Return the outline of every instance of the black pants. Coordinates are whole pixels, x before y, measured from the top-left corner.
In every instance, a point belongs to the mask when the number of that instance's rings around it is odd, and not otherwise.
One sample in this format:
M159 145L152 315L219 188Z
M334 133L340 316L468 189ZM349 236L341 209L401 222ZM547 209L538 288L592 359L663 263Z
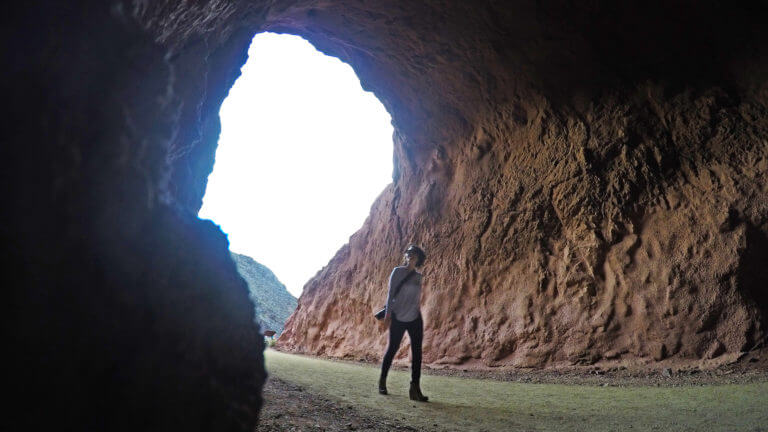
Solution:
M411 345L411 381L417 384L420 382L422 354L423 330L423 322L421 316L415 320L407 322L397 321L393 316L390 325L388 347L383 359L381 375L385 380L393 360L398 350L404 334L407 330Z

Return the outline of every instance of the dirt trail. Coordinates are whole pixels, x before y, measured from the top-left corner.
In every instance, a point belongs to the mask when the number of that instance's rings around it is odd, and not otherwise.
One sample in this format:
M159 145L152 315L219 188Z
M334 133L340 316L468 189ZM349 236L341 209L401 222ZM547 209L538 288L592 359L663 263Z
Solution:
M264 388L265 405L262 409L258 432L283 432L314 431L333 432L348 431L369 432L392 431L440 431L437 427L428 428L411 426L399 419L387 417L364 408L362 410L349 403L323 395L310 393L301 386L271 376Z
M423 378L422 388L430 398L430 403L418 404L409 400L407 394L409 376L406 371L392 371L389 382L390 396L377 395L375 385L379 371L373 367L292 355L269 350L266 354L267 369L274 381L266 391L267 405L264 410L261 430L415 430L456 431L610 431L621 430L644 431L731 431L768 432L768 381L733 384L668 387L538 384L429 375Z

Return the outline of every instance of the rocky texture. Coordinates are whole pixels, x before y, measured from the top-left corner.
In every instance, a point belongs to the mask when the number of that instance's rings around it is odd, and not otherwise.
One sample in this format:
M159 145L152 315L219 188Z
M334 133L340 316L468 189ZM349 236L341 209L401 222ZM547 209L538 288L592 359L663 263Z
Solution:
M297 299L291 295L270 269L246 255L231 253L239 273L245 280L249 287L251 299L254 303L256 316L260 327L264 330L274 330L278 336L282 333L285 322L295 309L297 304Z
M2 430L252 430L257 420L264 378L263 345L246 286L229 255L226 237L212 223L198 220L167 187L171 175L172 143L201 129L199 122L184 118L185 108L202 100L205 89L197 88L195 94L182 92L204 70L194 69L187 73L172 61L173 44L160 42L161 27L146 26L135 17L141 2L70 2L42 1L11 7L3 17L3 49L4 141L0 146L2 209L0 213L0 253L4 266L0 281L4 294L3 313L5 392L9 396ZM176 42L200 40L200 32L220 33L197 22L187 28L189 34L174 31ZM214 68L215 37L197 53ZM232 80L221 78L210 98L222 98ZM231 75L231 68L220 68L225 77ZM223 28L218 38L228 40ZM171 16L171 9L157 12Z
M422 243L430 257L424 270L425 362L474 366L533 366L592 363L603 360L646 362L672 358L691 361L749 350L765 343L768 314L768 275L759 263L768 260L768 148L766 34L756 23L756 11L679 2L660 9L630 1L604 8L553 1L535 6L522 3L504 9L493 3L413 11L420 25L412 28L386 15L369 33L386 36L366 46L366 57L407 64L385 79L402 99L391 105L396 128L396 181L375 203L367 223L316 278L309 282L279 344L292 350L341 357L378 358L386 345L385 329L373 323L370 312L384 301L386 277L408 242ZM398 117L404 104L408 121Z
M765 262L767 253L766 126L766 32L762 10L717 2L510 1L317 1L203 0L192 2L125 0L64 2L48 0L15 5L2 16L4 125L1 161L0 255L11 270L3 273L7 392L14 396L5 419L16 430L107 429L252 430L257 418L264 375L259 334L245 282L238 277L222 233L196 217L212 165L219 130L218 109L244 63L251 35L266 30L295 33L354 66L365 88L375 91L392 115L395 128L395 183L378 199L365 226L308 286L282 340L295 350L333 355L378 357L385 343L382 329L371 324L370 312L383 302L385 278L406 242L421 242L431 256L425 270L426 360L433 363L476 363L484 365L541 365L616 357L626 359L718 357L749 349L765 341L767 307Z

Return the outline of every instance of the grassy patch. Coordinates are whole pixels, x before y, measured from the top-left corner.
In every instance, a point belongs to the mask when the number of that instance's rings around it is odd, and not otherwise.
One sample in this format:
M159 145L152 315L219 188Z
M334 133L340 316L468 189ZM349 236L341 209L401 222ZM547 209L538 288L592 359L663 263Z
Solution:
M388 383L390 395L382 396L376 392L379 369L287 354L269 350L265 354L267 368L270 374L305 387L312 393L320 394L389 416L396 422L443 430L499 431L656 431L663 430L686 431L768 431L768 383L670 388L644 387L607 387L516 383L438 376L423 376L421 389L431 398L429 403L415 403L408 399L409 372L391 371Z

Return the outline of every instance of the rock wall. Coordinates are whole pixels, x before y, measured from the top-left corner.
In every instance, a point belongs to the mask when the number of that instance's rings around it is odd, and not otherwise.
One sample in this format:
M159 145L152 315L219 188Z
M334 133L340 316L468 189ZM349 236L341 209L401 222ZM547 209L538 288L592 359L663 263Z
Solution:
M669 356L692 361L757 348L765 339L768 275L759 263L766 261L768 145L763 105L753 102L734 102L719 90L663 96L659 88L648 84L569 116L556 112L546 103L525 107L525 125L508 118L507 126L486 122L467 142L468 146L435 153L427 168L450 167L448 181L402 181L390 187L375 203L370 219L319 275L308 284L279 344L289 349L332 356L376 358L386 344L384 328L373 323L370 312L385 301L387 276L407 242L422 243L430 256L424 271L426 284L422 301L426 324L425 359L432 364L475 364L481 366L532 366L590 363L606 359L661 360ZM680 108L698 106L694 113Z
M151 17L193 18L194 10L174 12L169 3L150 2L160 9L153 15L142 2L74 2L42 1L9 7L2 19L3 45L4 142L0 145L2 206L0 214L0 255L4 263L0 284L3 288L4 381L9 400L3 420L4 430L253 430L257 421L265 373L263 365L263 344L245 282L240 278L230 257L226 237L211 223L198 220L172 188L174 150L182 139L191 147L197 132L207 130L201 119L189 117L187 108L220 102L246 56L218 61L237 48L235 37L206 10L211 22L194 21L174 30ZM209 72L193 65L190 44L197 46L197 61L223 74L208 85L218 93L197 85Z
M538 366L593 363L605 360L642 363L670 358L687 363L764 347L768 320L767 274L760 264L768 259L768 148L766 34L756 22L757 11L707 4L669 3L662 9L651 3L573 5L563 1L534 5L521 2L507 8L493 3L409 10L416 19L404 22L383 12L378 25L368 22L367 32L385 37L365 52L383 63L400 56L409 60L389 80L402 98L389 105L395 124L396 173L393 185L378 198L365 225L306 288L279 344L287 350L339 357L378 359L386 346L386 328L373 322L371 312L385 301L387 276L409 242L422 244L430 257L424 271L425 361L434 365L495 366ZM346 15L350 33L356 20ZM399 78L415 87L400 86Z

